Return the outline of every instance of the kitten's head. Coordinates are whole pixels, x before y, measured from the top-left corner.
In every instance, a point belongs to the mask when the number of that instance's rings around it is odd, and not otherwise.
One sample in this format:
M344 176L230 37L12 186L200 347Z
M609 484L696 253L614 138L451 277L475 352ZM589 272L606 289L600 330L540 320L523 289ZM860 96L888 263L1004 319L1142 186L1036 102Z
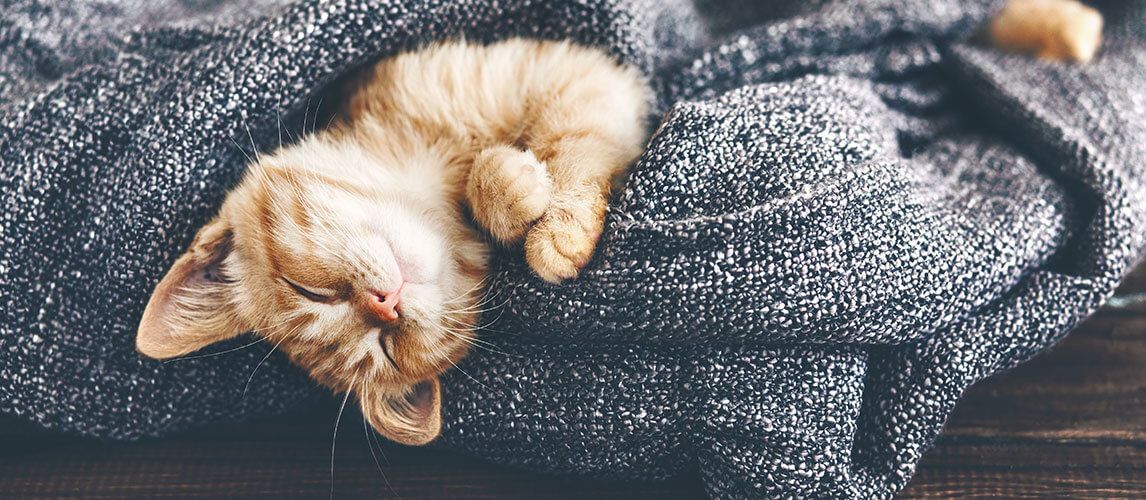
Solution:
M394 165L351 144L319 136L259 160L226 199L217 217L202 228L185 254L177 260L155 290L144 313L137 336L137 349L151 358L172 358L249 331L268 339L319 382L337 391L354 391L370 424L390 439L407 444L423 444L437 437L440 427L440 389L437 377L467 352L487 262L487 246L464 221L451 188L427 173L442 170L421 164L434 158L406 158Z

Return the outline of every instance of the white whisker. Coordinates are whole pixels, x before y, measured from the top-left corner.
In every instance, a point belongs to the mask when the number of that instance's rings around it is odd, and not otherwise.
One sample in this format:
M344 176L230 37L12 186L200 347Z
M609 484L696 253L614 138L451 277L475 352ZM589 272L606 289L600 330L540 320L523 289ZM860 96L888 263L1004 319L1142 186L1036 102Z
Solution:
M476 348L485 350L494 353L510 357L524 358L525 357L501 351L499 346L475 337L469 337L460 332L438 325L440 331L451 336Z
M396 497L400 498L400 496L393 487L385 473L376 453L374 448L376 437L372 435L370 428L369 429L365 415L362 416L362 421L366 443L367 444L376 467L388 488ZM383 454L383 458L385 459L385 455L380 443L377 443L379 448L378 452Z
M255 375L262 364L266 362L269 358L286 339L297 331L302 324L300 323L299 327L294 328L288 334L283 336L262 359L255 367L249 377L243 389L242 396L245 399L246 394Z
M260 163L262 162L262 159L258 149L253 139L253 136L249 127L249 125L246 121L245 115L242 119L243 121L243 125L246 130L253 151L255 155L255 159Z
M259 337L256 340L246 344L219 352L205 354L192 356L187 356L175 358L163 361L162 364L172 363L170 362L207 358L242 350L262 342L266 339Z
M253 158L245 151L233 137L230 138L230 140L235 146L237 150L241 152L246 159L248 163L253 165L255 162Z
M479 381L464 370L453 361L447 357L446 359L453 365L455 369L462 373L468 378L490 392L497 392L485 384Z
M331 449L330 491L330 498L333 499L334 493L334 482L335 456L337 436L341 419L351 392L348 388L345 395L340 409L336 419L333 433Z
M320 95L319 100L312 118L311 133L316 132L318 114L321 112L324 99L325 95ZM304 123L304 131L305 129L305 121Z

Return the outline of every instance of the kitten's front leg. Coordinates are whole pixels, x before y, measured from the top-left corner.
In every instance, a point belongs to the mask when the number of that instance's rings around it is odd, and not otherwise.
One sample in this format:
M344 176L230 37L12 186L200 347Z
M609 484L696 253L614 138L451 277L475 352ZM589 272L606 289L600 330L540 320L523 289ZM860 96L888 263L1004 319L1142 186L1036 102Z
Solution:
M484 150L475 157L467 185L467 198L476 221L501 243L509 245L524 243L527 262L538 275L547 281L556 282L575 277L591 256L602 229L606 205L605 188L601 183L581 178L569 182L569 173L558 170L558 176L564 180L555 187L546 164L538 160L531 150L522 151L508 146L495 146ZM570 149L561 147L547 151L558 163L570 161Z
M994 45L1005 50L1032 53L1041 58L1053 60L1087 62L1094 56L1101 42L1103 19L1099 12L1075 0L1008 0L1005 6L992 21L986 32Z
M567 187L555 193L549 209L529 232L525 241L525 256L530 266L541 278L554 283L575 278L591 258L603 228L607 203L604 190L592 184L581 184Z
M613 179L625 170L641 150L640 119L622 120L623 125L618 132L610 133L609 124L588 124L575 128L567 128L547 133L539 130L530 142L531 150L548 165L553 184L553 195L548 209L529 231L525 240L525 257L531 268L544 279L553 283L575 278L590 260L603 230L609 192Z

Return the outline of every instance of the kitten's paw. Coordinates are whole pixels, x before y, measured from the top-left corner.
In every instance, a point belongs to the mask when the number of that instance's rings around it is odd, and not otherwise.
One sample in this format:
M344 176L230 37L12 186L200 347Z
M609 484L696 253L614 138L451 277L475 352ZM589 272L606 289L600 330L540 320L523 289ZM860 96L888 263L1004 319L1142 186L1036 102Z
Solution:
M485 149L475 159L467 187L467 195L476 221L489 231L492 236L503 243L513 243L521 241L527 231L549 208L552 188L545 166L529 151L523 151L504 146Z
M535 224L526 237L525 246L526 261L536 274L546 281L556 283L576 277L584 266L589 262L600 236L604 222L605 202L603 198L595 197L588 200L582 198L572 203L555 202L553 207Z

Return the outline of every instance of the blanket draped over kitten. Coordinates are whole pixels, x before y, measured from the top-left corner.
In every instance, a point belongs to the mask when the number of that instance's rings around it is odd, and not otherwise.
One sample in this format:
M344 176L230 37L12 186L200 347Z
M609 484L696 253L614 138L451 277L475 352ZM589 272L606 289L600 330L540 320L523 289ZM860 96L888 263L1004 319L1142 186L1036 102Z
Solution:
M487 275L487 253L480 235L468 224L466 208L494 240L506 244L524 243L525 259L541 278L554 282L572 278L587 264L602 230L609 189L639 154L646 138L644 118L651 93L637 70L620 66L601 51L564 43L513 39L486 46L454 42L419 49L381 62L333 97L347 100L331 127L251 164L245 179L228 197L218 217L208 223L157 288L142 318L136 343L143 354L161 359L179 356L250 331L266 338L318 381L338 392L354 392L366 418L385 436L405 444L426 444L440 432L440 373L458 362L474 339ZM1048 59L1088 61L1098 46L1102 18L1077 2L1061 0L1012 0L990 25L989 38L1005 48L1030 51Z
M652 479L699 470L714 497L884 497L902 488L966 386L1047 348L1103 301L1144 245L1146 55L1141 41L1142 7L1108 5L1106 19L1073 3L1064 17L1051 0L1002 2L849 0L779 3L637 1L233 0L204 13L188 11L182 2L72 2L50 8L35 0L13 0L0 13L0 173L6 208L0 220L0 411L59 430L124 440L283 410L314 394L314 379L348 394L378 431L398 441L438 445L541 471ZM591 141L588 180L554 175L565 147L542 148L525 123L504 123L491 142L419 128L394 126L404 113L364 112L354 101L389 82L378 69L439 51L494 50L516 44L547 46L595 60L616 79L574 114L535 120L578 129ZM142 352L171 357L250 328L260 332L158 363L138 355ZM606 178L629 169L621 190L606 199ZM403 106L385 91L358 105ZM359 135L370 121L395 136ZM436 82L422 81L412 96L441 90ZM597 101L652 91L650 100ZM314 126L324 105L341 108Z

